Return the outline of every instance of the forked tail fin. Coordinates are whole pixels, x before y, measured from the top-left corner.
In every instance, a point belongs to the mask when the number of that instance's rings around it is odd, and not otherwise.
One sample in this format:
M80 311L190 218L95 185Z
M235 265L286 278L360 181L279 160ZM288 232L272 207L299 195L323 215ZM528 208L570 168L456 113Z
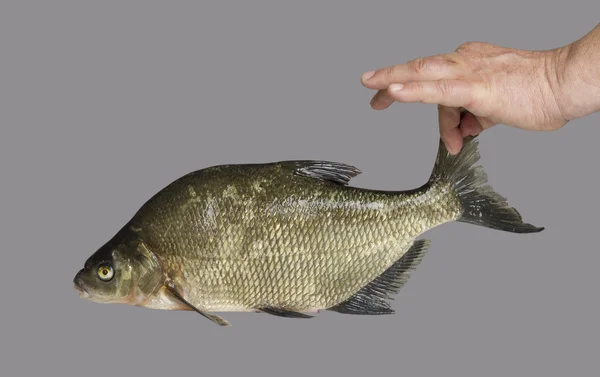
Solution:
M487 183L487 176L482 167L474 165L480 158L477 148L477 137L466 137L464 141L463 150L457 155L452 155L448 153L443 142L440 142L437 158L430 180L432 183L436 181L450 184L454 193L458 196L461 206L461 214L458 221L469 223L499 230L517 233L530 233L543 231L544 227L538 227L523 222L521 216L518 211L507 203L506 199L494 191Z

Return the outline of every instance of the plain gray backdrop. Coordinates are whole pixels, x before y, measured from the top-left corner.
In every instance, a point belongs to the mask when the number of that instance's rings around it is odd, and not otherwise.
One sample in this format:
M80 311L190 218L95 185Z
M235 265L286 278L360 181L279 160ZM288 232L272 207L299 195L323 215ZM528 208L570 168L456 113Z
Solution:
M432 54L449 52L465 41L482 41L523 49L556 48L579 38L598 24L599 1L336 1L209 2L147 1L18 1L0 3L0 208L1 256L0 365L4 376L56 373L63 376L183 375L196 376L238 375L295 376L307 375L418 376L594 375L598 370L600 304L598 298L600 256L598 252L598 145L600 121L598 114L576 120L555 133L534 133L498 126L484 133L480 140L482 160L492 184L530 222L547 228L538 235L518 235L457 223L443 225L424 235L433 240L429 254L393 303L396 315L379 317L349 316L326 312L311 320L289 320L263 314L225 313L233 327L221 328L192 312L167 312L120 305L100 305L79 298L71 281L89 255L110 238L148 198L180 175L215 164L261 162L289 159L327 159L355 165L364 171L352 184L376 189L409 189L423 184L431 172L438 142L437 113L435 105L397 105L378 113L368 106L372 93L360 85L359 76L365 71Z

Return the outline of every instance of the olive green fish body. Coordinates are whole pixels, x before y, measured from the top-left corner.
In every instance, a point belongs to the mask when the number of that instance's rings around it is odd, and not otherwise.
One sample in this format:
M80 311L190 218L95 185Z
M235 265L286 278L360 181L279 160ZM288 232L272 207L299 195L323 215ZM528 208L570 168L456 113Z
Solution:
M423 188L409 193L392 193L357 189L297 174L294 163L285 162L265 165L238 165L210 168L187 176L174 183L150 201L133 219L131 225L163 260L166 274L175 277L176 284L185 290L187 296L203 309L209 311L236 311L267 307L279 307L300 311L328 308L341 302L381 274L406 252L416 237L428 229L457 217L460 209L458 201L449 190Z
M83 297L102 302L119 302L159 309L182 309L195 310L218 324L225 325L227 321L205 312L216 311L263 311L271 314L294 317L306 317L300 313L324 309L355 314L393 314L388 300L406 281L423 257L429 243L425 240L415 240L424 232L441 224L454 220L516 233L538 232L543 229L523 222L519 213L488 186L484 170L475 164L479 158L475 138L466 138L461 152L456 156L450 155L441 142L433 172L429 181L418 189L402 192L368 190L348 186L348 181L360 171L345 164L320 161L289 161L267 164L217 166L191 173L170 184L147 202L117 235L90 257L73 281Z

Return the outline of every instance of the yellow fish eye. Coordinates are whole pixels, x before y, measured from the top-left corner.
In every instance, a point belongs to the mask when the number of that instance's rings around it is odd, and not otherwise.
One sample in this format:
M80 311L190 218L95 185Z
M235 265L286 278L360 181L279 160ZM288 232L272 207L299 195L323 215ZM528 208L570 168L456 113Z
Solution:
M101 264L98 268L97 274L99 279L103 281L109 281L113 278L114 274L114 270L113 270L112 266L111 266L107 264Z

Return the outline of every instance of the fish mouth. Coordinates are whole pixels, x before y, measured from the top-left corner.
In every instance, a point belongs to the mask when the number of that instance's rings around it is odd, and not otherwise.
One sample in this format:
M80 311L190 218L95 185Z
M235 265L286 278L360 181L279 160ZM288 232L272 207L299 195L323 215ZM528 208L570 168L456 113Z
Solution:
M88 298L91 296L85 287L75 282L74 287L78 292L80 298Z
M78 291L79 295L79 297L84 298L89 298L91 295L88 290L85 284L82 280L80 276L83 272L85 270L82 270L78 272L73 281L74 285L74 288Z

